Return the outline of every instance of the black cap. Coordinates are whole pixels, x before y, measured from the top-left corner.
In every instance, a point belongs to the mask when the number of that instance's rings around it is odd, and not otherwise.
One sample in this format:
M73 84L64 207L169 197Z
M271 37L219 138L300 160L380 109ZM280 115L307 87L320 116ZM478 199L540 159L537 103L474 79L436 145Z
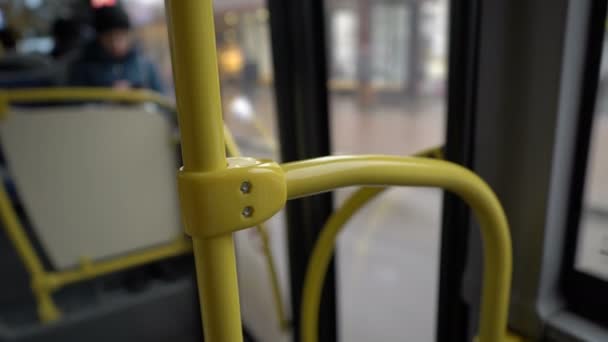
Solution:
M99 34L113 30L118 29L123 29L127 30L131 28L130 21L128 15L121 7L117 6L113 6L109 7L103 7L95 10L94 15L94 23L96 32Z

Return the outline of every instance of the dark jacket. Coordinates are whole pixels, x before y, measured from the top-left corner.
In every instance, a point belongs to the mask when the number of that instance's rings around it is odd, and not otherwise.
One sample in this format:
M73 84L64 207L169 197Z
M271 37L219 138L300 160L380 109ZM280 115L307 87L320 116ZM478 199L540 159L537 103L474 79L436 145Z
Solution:
M101 47L97 41L93 41L85 46L80 57L75 62L71 67L68 84L76 86L112 87L116 81L123 80L129 81L133 87L151 89L159 92L163 91L162 83L156 69L152 63L142 56L138 49L134 48L124 57L119 59L113 58Z

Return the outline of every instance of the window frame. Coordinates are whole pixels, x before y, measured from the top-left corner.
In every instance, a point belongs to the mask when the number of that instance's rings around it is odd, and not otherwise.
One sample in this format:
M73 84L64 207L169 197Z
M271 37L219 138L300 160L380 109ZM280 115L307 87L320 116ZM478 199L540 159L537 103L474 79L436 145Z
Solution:
M608 325L608 317L604 312L608 304L608 297L599 294L608 292L608 282L583 271L577 270L575 266L578 242L581 228L581 220L584 204L585 186L587 182L586 178L589 160L590 144L595 115L604 36L606 28L605 23L607 16L607 0L593 0L590 16L585 56L585 65L580 97L581 99L577 128L570 194L570 205L568 214L563 271L562 286L568 309L582 316L598 322L604 325Z

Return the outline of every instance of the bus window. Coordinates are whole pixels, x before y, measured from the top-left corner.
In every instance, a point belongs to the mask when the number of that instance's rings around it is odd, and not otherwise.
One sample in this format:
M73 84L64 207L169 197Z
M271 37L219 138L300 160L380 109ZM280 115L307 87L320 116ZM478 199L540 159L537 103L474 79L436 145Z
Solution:
M577 250L575 261L575 267L579 270L589 273L608 282L608 156L603 150L608 144L608 40L605 36L603 43L603 48L595 110L593 115L586 176L581 215Z
M443 143L444 137L448 1L390 1L346 0L325 2L330 112L333 154L372 153L406 155ZM434 339L438 271L441 201L441 192L436 190L409 188L396 188L386 191L354 217L340 237L337 249L337 267L339 335L343 341L396 340L429 341ZM336 202L341 202L353 189L336 192Z
M606 2L595 1L591 12L589 37L587 41L585 71L578 121L570 197L570 209L568 221L568 233L566 243L565 275L562 280L563 287L569 310L581 316L603 324L608 324L605 313L608 302L602 295L608 288L608 158L603 150L608 142L608 42L606 20Z

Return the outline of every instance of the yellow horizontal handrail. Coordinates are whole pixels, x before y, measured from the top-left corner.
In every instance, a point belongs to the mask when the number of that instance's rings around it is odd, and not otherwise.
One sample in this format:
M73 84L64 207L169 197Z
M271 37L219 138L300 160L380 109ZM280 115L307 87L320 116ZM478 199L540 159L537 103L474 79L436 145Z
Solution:
M191 251L192 245L189 240L184 237L172 242L156 247L152 247L139 251L130 253L113 259L101 261L91 261L88 259L82 259L79 267L63 271L52 272L48 272L49 278L53 287L57 288L65 286L69 284L94 278L117 271L130 268L148 263L152 261L178 256Z
M55 88L36 88L8 89L0 91L0 101L4 101L9 103L24 102L48 102L71 101L111 101L137 103L142 102L153 102L166 109L174 110L175 106L174 102L169 98L156 92L144 89L117 90L112 88L92 87L59 87Z
M289 198L296 198L332 190L337 188L356 185L379 186L393 185L438 187L455 193L463 198L473 209L479 221L484 245L484 268L479 342L492 342L505 341L511 274L511 243L507 221L501 206L492 190L475 174L463 167L449 162L422 158L383 156L343 156L320 158L282 165L286 175ZM316 319L318 312L322 285L325 273L332 255L334 243L341 227L341 222L347 219L346 214L361 205L368 198L364 196L347 203L348 208L343 217L335 217L333 223L328 223L329 228L322 231L312 254L309 264L309 272L306 277L301 316L302 342L317 342L318 323Z

